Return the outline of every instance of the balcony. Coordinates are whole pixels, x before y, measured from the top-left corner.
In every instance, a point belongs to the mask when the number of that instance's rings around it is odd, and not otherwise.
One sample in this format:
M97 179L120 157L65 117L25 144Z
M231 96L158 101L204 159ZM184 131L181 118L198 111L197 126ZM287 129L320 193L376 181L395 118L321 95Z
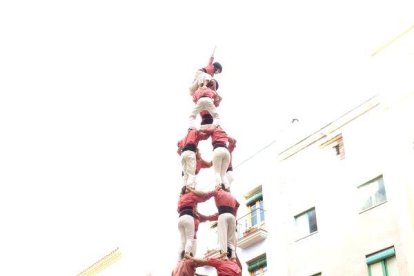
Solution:
M245 249L259 242L264 240L267 236L267 232L265 228L265 224L264 215L265 211L261 208L257 208L251 212L237 219L237 243L238 247Z
M204 255L204 258L219 258L220 256L220 249L212 249L208 250Z

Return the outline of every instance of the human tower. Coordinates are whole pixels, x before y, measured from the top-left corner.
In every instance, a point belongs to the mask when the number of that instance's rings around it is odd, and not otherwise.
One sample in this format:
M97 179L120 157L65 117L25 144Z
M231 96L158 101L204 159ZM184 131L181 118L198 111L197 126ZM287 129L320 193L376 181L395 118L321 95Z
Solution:
M214 62L214 50L207 65L197 71L190 89L190 95L193 99L194 105L189 117L189 127L186 134L177 144L182 167L182 185L177 207L178 217L178 228L180 235L180 247L178 251L178 262L171 276L194 276L197 267L204 266L210 266L215 268L218 276L241 276L241 265L236 254L236 217L239 203L231 193L230 188L233 180L232 171L232 154L237 141L226 133L220 125L220 117L218 108L222 98L217 92L219 85L214 76L222 72L222 65L218 62ZM220 250L219 258L206 258L202 259L196 258L197 232L199 224L206 221L217 221L217 231ZM207 192L197 190L197 176L200 170L212 168L214 172L214 178L215 188ZM200 214L197 210L197 205L214 197L217 213L207 216ZM212 161L208 162L202 159L198 146L199 142L205 142L211 138L212 152ZM200 125L196 124L197 115L201 117Z

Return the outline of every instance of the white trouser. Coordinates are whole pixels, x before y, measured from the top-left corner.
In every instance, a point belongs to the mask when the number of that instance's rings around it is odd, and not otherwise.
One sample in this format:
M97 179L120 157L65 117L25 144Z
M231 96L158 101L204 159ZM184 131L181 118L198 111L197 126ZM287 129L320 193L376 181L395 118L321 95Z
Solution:
M197 239L193 238L192 246L192 250L191 252L194 258L196 256L197 244Z
M226 176L226 172L228 168L230 161L230 154L227 148L223 147L218 147L213 150L212 161L212 163L214 171L215 183L216 185L225 184L225 187L229 187L229 184Z
M207 129L213 126L212 124L203 124L205 125L200 125L200 129L203 130L203 129Z
M192 216L188 215L183 215L179 217L178 222L178 229L180 233L180 242L181 240L179 254L184 250L186 254L192 252L192 248L194 236L194 219Z
M186 150L181 153L181 160L183 176L183 181L182 186L188 185L195 189L196 183L196 177L195 173L196 169L196 153L190 150Z
M203 97L198 100L193 109L189 117L190 121L189 127L194 129L196 128L195 121L197 115L203 110L207 110L212 116L214 121L213 120L213 125L215 126L219 125L219 119L220 121L219 115L212 99L208 97Z
M234 215L230 213L223 213L218 216L218 224L217 228L218 234L219 247L222 252L227 252L227 247L231 248L232 250L232 258L235 253L236 247L236 220Z
M226 176L228 183L229 186L225 188L231 188L231 185L234 180L234 175L233 171L227 171L226 174Z
M199 70L195 73L194 80L190 88L190 95L192 95L200 86L202 84L207 80L211 80L212 79L211 75L208 74L203 71Z

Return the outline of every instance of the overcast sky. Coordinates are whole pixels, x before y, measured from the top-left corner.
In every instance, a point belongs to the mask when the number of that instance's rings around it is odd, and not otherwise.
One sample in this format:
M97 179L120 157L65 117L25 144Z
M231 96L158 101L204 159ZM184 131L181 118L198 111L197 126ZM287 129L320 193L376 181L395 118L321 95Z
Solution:
M380 76L374 73L372 52L413 24L411 1L267 1L76 1L3 1L0 5L0 197L1 226L0 237L1 275L75 275L118 246L124 256L111 269L118 275L143 275L148 272L162 276L168 275L174 265L178 243L176 205L180 184L180 165L175 143L185 135L192 103L187 91L196 70L207 63L213 48L217 46L215 58L223 65L223 73L217 76L223 101L220 107L223 128L239 141L234 162L240 162L274 139L294 116L305 126L322 126L380 91Z

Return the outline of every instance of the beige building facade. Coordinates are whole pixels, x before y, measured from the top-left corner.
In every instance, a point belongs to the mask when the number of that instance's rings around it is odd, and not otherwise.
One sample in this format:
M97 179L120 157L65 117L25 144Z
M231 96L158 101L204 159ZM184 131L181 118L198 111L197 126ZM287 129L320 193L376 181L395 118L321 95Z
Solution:
M414 155L414 93L406 93L390 99L374 97L308 136L299 139L293 145L283 144L276 147L279 159L274 164L271 180L263 182L263 195L266 212L266 225L269 232L266 242L267 270L269 275L309 276L313 275L398 276L414 276Z

